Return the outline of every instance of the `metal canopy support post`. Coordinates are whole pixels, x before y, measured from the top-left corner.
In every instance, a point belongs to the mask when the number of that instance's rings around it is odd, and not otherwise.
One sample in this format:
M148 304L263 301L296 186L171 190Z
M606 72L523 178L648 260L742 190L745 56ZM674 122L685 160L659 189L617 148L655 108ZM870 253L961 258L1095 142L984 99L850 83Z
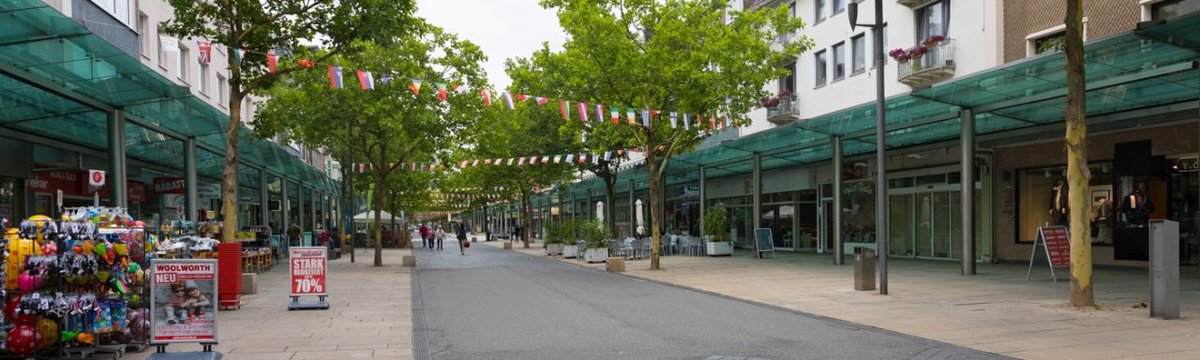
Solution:
M961 275L972 275L976 274L975 258L976 250L974 206L975 192L975 173L974 169L975 149L975 115L972 110L964 109L961 113L961 187L961 214L962 244Z
M636 212L637 210L635 202L636 202L636 185L633 179L629 179L629 190L628 197L629 201L628 205L629 209L629 229L631 237L638 238L636 230L637 225L636 220Z
M844 262L841 225L842 223L842 191L843 143L841 137L837 136L833 136L831 140L832 146L833 194L830 212L832 215L832 228L827 230L828 234L832 234L833 244L833 260L835 265L842 265Z
M299 180L296 184L297 188L298 215L297 217L298 225L301 230L301 237L299 240L302 246L308 246L303 243L303 234L307 228L305 218L306 218L304 202L304 195L305 189L302 184Z
M755 152L754 158L751 159L754 161L754 168L752 168L750 175L750 204L754 207L754 211L750 212L755 219L750 222L754 223L754 229L762 228L762 155ZM750 239L755 233L746 234Z
M290 246L291 239L287 238L290 224L290 201L288 189L288 179L285 177L280 177L281 207L281 227L282 225L281 233L284 234L284 243Z
M270 214L268 181L268 174L265 168L259 168L259 178L260 184L259 188L260 194L260 225L270 225ZM270 229L273 233L277 233L282 229Z
M184 167L185 189L185 214L187 220L194 221L198 221L198 178L197 167L196 138L188 138L184 143Z
M699 184L699 215L699 228L698 230L701 236L705 236L704 229L704 218L707 210L706 199L707 192L706 185L706 166L699 166L698 170L699 174L698 178Z
M114 109L108 113L108 136L109 162L109 172L107 175L107 184L110 188L110 198L113 206L118 207L127 207L126 188L125 143L124 112L122 109Z

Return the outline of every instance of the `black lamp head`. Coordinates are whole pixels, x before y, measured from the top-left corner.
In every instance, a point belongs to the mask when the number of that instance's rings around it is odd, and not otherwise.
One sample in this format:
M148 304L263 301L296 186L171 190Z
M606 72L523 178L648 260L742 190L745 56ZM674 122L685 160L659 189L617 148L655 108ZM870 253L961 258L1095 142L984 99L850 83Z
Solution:
M857 25L858 7L859 3L855 1L851 1L848 5L848 17L850 22L851 30L853 31Z

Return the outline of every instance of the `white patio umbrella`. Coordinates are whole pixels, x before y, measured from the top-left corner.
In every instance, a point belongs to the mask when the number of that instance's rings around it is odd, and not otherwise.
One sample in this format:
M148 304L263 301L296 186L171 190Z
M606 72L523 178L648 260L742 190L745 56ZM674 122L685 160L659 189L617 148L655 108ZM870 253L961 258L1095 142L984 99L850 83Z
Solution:
M636 218L637 228L636 230L639 235L645 235L644 220L644 215L643 204L640 199L635 202L636 209Z
M604 221L604 204L601 200L596 203L596 217L599 222L603 223Z

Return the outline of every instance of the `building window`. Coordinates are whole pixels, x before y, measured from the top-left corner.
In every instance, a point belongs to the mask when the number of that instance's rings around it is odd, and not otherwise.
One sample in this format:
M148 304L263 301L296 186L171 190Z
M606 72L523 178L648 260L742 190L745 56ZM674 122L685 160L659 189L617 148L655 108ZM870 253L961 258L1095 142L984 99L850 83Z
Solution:
M209 70L209 65L207 64L201 63L198 78L198 82L200 93L207 95L209 92L208 76Z
M851 38L852 48L851 47L852 55L852 74L857 74L865 71L865 38L864 34L860 34Z
M949 1L945 0L941 0L917 10L916 12L918 28L916 42L920 43L923 40L933 35L940 35L947 36L950 17Z
M833 13L835 14L839 13L844 10L845 10L846 2L845 0L832 0L833 9Z
M815 13L816 21L819 22L823 20L827 17L826 10L826 0L815 0Z
M147 15L139 12L138 21L138 31L141 38L141 54L148 57L148 55L153 46L153 39L156 37L152 37L150 33L150 21Z
M166 53L166 48L167 44L165 44L161 36L162 32L161 28L158 29L158 34L160 34L158 44L158 48L156 52L158 55L157 61L156 61L159 66L165 69Z
M179 48L179 52L177 58L177 64L176 68L178 71L178 78L185 83L188 83L188 71L189 69L188 64L190 57L190 52L187 47L180 44Z
M815 53L815 84L817 88L825 85L827 81L827 56L825 50L822 50Z
M217 74L217 82L215 85L218 89L218 101L220 106L224 107L228 107L228 102L227 98L228 94L228 85L226 80L223 75Z
M784 67L788 74L781 78L780 77L779 92L782 93L786 91L789 93L795 94L796 72L796 63L792 62L784 66Z
M1151 20L1167 20L1185 14L1191 13L1200 10L1200 0L1168 0L1150 4L1150 10Z
M1033 55L1049 52L1058 52L1063 50L1065 35L1065 33L1058 33L1038 38L1032 40L1033 44Z
M839 80L845 77L845 46L844 42L840 42L832 46L833 58L833 80Z

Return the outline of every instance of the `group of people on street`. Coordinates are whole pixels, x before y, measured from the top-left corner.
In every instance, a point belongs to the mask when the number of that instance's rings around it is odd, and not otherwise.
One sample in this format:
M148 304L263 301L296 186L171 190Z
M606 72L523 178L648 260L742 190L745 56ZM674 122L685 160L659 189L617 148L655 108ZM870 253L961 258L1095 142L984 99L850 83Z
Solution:
M423 243L423 248L431 249L442 250L444 241L447 236L454 236L457 238L461 255L465 255L465 249L469 247L467 240L466 226L457 223L449 233L447 227L439 224L431 226L427 223L423 223L417 229L415 235L421 238Z

